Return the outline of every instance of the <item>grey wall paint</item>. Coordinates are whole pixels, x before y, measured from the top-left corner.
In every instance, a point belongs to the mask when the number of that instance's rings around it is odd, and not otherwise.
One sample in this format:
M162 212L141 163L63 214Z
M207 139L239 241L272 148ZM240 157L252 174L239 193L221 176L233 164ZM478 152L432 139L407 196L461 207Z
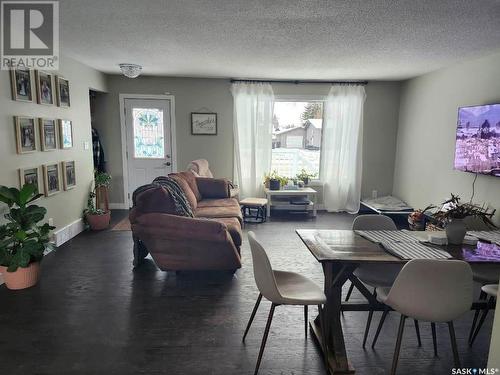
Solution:
M44 206L48 209L47 218L52 217L56 227L62 227L80 218L84 209L93 175L92 147L91 138L89 97L89 88L100 90L106 90L105 75L62 55L59 74L69 80L70 86L71 108L63 108L36 104L36 98L34 103L18 102L11 99L10 76L8 71L0 71L0 117L2 124L0 131L0 184L19 187L18 168L35 167L47 163L51 163L74 160L76 164L76 172L77 186L72 190L64 191L52 196L40 199L37 204ZM73 121L74 148L70 149L42 152L38 142L38 151L34 153L17 155L13 119L14 115L52 118L59 119L68 119ZM89 150L84 150L84 141L89 143ZM42 171L40 167L40 178L42 178Z
M434 72L405 82L402 89L394 180L394 194L416 207L423 207L430 203L439 203L453 192L459 194L465 199L469 199L471 195L472 182L474 178L473 174L453 170L457 116L458 106L500 103L500 54L491 56L472 61ZM500 178L478 175L474 201L489 204L496 209L500 209ZM500 221L497 213L496 220Z
M119 94L163 94L167 92L175 96L176 112L177 158L179 170L185 168L190 160L201 158L208 159L215 175L219 177L233 177L233 103L229 81L225 79L150 77L146 76L135 79L128 79L122 76L112 75L108 77L108 93L103 104L107 109L100 134L106 151L107 166L113 177L113 184L111 190L111 203L123 203L122 152L120 142ZM365 106L365 116L363 178L363 196L370 195L375 188L381 194L389 194L392 190L400 86L399 82L372 82L366 87L367 99ZM190 113L201 109L210 110L218 113L218 136L191 136L190 131ZM275 95L326 95L331 86L327 84L305 84L301 85L273 84Z

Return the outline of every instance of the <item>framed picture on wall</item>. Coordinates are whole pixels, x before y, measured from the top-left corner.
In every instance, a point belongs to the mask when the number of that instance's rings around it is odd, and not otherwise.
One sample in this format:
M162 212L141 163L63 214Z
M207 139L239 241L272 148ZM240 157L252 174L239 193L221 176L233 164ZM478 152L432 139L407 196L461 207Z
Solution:
M21 168L18 170L19 176L19 181L20 189L26 184L33 184L37 186L37 192L40 193L40 187L41 187L39 175L39 168L37 167L34 167L30 168Z
M39 71L35 71L36 82L37 94L37 100L39 104L50 105L54 105L54 96L53 75L45 72Z
M74 188L76 185L76 178L75 161L63 161L61 164L62 168L63 182L63 186L64 190L68 190Z
M70 107L70 94L69 81L66 79L62 77L58 76L56 76L57 98L57 105L61 107Z
M21 154L26 153L35 152L37 149L37 136L35 128L35 118L31 117L14 116L15 131L16 137L16 143L17 153Z
M44 188L45 196L50 196L55 194L60 191L60 180L59 167L57 163L53 164L49 164L43 165Z
M17 101L33 102L32 91L32 75L30 70L14 69L11 72L11 81L12 99Z
M39 124L41 143L41 147L42 151L51 151L56 150L58 146L57 137L56 121L54 119L50 119L40 118L39 120Z
M217 135L217 113L201 113L191 112L191 135Z
M73 147L73 139L72 122L69 120L59 120L59 130L60 138L59 136L60 143L60 147L64 149L68 149Z

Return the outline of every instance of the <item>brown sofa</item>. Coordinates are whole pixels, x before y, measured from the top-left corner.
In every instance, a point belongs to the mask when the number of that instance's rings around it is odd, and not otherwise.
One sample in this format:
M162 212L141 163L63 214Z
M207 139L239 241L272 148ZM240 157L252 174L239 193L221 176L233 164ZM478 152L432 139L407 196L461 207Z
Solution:
M129 214L134 240L134 265L138 266L149 252L161 270L168 271L195 270L227 270L232 272L241 267L240 247L242 240L241 226L242 222L241 211L237 200L230 197L230 182L224 179L197 177L192 172L182 172L168 175L175 179L186 195L195 217L177 216L173 200L166 188L159 186L151 186L136 196L134 205Z

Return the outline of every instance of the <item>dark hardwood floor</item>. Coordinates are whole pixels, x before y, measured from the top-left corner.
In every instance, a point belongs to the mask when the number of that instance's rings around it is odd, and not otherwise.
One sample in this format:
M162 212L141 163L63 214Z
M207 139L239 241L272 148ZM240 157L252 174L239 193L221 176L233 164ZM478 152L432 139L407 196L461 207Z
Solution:
M85 232L44 258L42 279L37 286L28 290L13 292L0 285L0 367L2 374L218 374L252 374L270 303L263 302L244 345L240 340L258 294L253 278L251 256L246 238L243 247L243 268L232 277L217 273L182 273L178 275L160 272L151 260L135 271L132 267L132 250L131 231ZM304 339L302 308L278 306L259 374L325 374L315 343L310 338ZM274 219L264 224L247 224L245 231L254 230L268 249L273 266L278 269L297 271L309 276L319 284L323 281L320 266L309 253L294 232L295 228L350 228L353 216L340 214L321 214L314 221ZM399 317L394 313L389 314L376 350L360 348L367 312L350 312L344 314L343 322L349 356L358 374L387 374L390 367ZM433 356L430 325L421 323L422 347L418 348L412 322L408 321L398 368L398 374L450 374L453 363L447 327L438 325L439 358ZM493 313L488 319L473 348L467 346L467 334L473 317L471 312L455 323L463 367L486 367ZM127 213L113 212L115 223ZM353 298L363 298L354 292ZM379 312L373 322L378 323ZM316 316L315 309L309 316Z

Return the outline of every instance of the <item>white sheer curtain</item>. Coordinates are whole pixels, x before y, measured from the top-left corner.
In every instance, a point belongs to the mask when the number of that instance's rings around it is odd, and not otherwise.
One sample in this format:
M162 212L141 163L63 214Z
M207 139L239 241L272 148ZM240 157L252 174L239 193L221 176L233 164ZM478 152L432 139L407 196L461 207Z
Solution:
M321 178L324 183L324 204L327 211L331 212L346 211L350 213L359 212L361 191L362 155L363 120L363 108L366 95L363 85L345 85L333 85L326 99L324 116L321 170Z
M263 193L263 176L270 171L271 165L272 139L272 123L274 103L274 95L271 85L267 83L253 83L239 82L233 84L231 90L234 100L234 116L233 125L235 141L235 179L239 185L241 198L252 197L260 197Z

